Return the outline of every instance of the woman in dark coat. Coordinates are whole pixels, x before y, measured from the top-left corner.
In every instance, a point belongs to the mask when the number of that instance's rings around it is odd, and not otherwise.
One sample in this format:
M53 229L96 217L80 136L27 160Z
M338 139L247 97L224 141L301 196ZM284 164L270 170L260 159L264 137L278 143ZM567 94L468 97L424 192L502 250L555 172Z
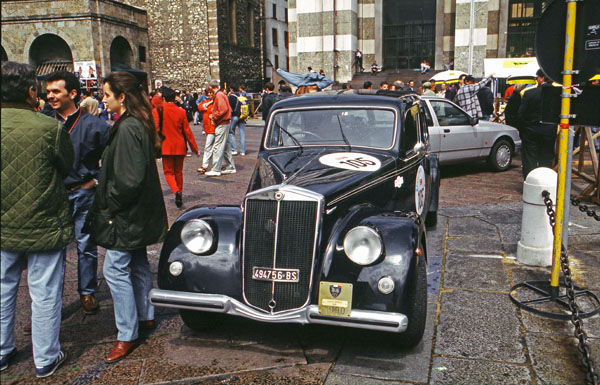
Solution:
M108 110L119 114L120 118L111 129L108 145L103 154L101 172L95 200L87 220L89 230L97 244L107 249L103 271L113 298L116 325L118 329L118 342L106 359L107 364L119 361L134 349L138 335L138 329L151 329L155 328L154 309L147 298L152 286L152 278L146 252L146 246L163 241L167 230L167 218L162 191L156 165L155 156L160 150L160 144L152 116L152 109L147 96L139 90L134 76L124 72L114 72L105 78L103 102L107 103Z

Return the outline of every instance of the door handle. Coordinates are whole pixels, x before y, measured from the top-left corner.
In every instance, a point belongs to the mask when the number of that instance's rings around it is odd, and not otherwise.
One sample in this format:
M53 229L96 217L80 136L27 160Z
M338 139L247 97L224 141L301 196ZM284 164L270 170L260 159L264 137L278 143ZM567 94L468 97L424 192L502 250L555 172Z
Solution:
M448 128L444 129L444 133L450 133L451 132L450 129L446 129Z

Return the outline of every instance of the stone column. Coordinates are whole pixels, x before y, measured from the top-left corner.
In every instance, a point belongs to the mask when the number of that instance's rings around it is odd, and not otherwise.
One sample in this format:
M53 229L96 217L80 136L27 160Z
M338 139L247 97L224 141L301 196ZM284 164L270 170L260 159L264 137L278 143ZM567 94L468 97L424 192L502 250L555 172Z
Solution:
M455 69L470 73L477 77L483 76L483 60L486 56L487 47L488 19L488 0L456 0L456 7L455 51Z

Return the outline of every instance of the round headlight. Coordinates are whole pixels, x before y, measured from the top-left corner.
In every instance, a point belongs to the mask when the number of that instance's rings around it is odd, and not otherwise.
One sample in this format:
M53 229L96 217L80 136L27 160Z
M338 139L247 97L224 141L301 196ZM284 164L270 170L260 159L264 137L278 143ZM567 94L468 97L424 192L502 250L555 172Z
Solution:
M189 251L195 254L202 254L207 252L212 247L214 240L214 234L209 224L203 220L199 219L192 219L184 225L181 231L181 239L183 243Z
M382 241L378 233L372 228L365 226L359 226L350 230L346 235L344 241L344 250L348 258L355 263L362 265L368 265L376 261L380 257L382 250Z
M176 262L172 262L169 266L169 270L170 274L174 276L178 276L182 273L183 269L183 264L179 261L174 261Z
M387 277L382 277L378 282L378 290L383 294L389 294L394 291L395 285L393 279L389 276L385 276Z

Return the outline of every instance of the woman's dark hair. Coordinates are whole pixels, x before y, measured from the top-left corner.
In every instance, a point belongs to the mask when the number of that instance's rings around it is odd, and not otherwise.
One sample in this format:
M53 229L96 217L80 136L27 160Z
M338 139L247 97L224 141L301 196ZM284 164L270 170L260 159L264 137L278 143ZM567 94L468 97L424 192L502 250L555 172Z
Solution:
M37 89L36 73L34 68L27 64L19 63L10 61L6 61L1 64L2 69L1 76L1 98L2 102L24 103L29 96L29 90L31 86Z
M124 93L125 97L123 104L126 109L126 114L135 118L140 121L151 138L154 145L155 153L158 157L161 152L161 143L158 136L154 122L152 112L152 108L147 95L143 88L138 86L138 81L132 74L125 72L111 72L103 81L109 85L110 89L116 97ZM124 119L119 119L116 124L117 125Z

